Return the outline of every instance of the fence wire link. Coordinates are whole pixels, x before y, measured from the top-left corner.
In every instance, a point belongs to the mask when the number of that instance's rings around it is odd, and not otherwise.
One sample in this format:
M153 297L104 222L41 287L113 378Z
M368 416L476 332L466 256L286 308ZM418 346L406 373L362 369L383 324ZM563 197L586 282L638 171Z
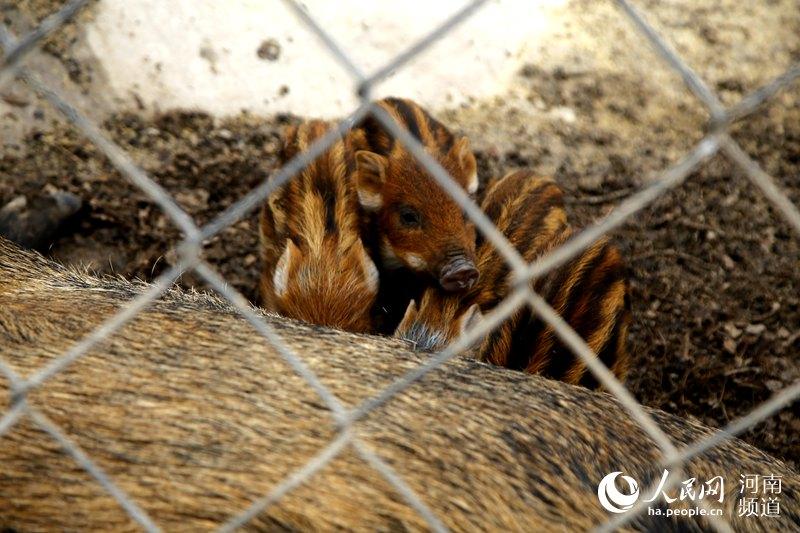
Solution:
M159 206L185 235L176 247L179 261L124 307L64 353L28 378L23 378L0 358L0 372L10 384L9 407L0 417L0 438L25 416L48 434L113 497L132 519L148 531L160 531L148 514L123 491L51 420L27 402L27 394L105 340L163 295L187 270L193 270L243 316L287 364L310 385L328 407L338 435L307 462L261 498L220 526L219 532L231 532L243 526L329 464L349 446L406 500L434 531L447 531L443 522L395 471L356 435L357 422L484 337L522 306L529 306L587 366L594 376L620 403L661 450L660 466L682 473L688 461L764 420L800 397L800 380L785 388L758 407L707 437L678 449L655 421L595 355L582 338L531 287L529 282L564 264L685 180L714 154L722 154L735 164L800 236L800 211L776 183L729 135L729 126L759 109L764 103L800 77L800 64L795 65L727 110L705 82L627 0L615 0L624 14L709 111L709 133L684 157L619 204L616 209L545 256L528 265L513 246L443 168L427 154L419 142L387 113L369 101L374 87L480 9L487 0L472 0L435 29L367 76L306 9L294 0L282 0L351 76L361 103L353 113L261 184L201 228L165 190L132 161L125 151L61 96L23 66L26 58L45 38L75 16L89 0L72 0L18 41L4 25L0 23L0 43L4 49L0 69L0 88L16 76L45 98L110 160L120 173ZM514 290L494 309L485 315L481 322L456 341L373 396L347 410L259 313L201 257L202 243L241 219L330 147L338 138L369 113L396 137L464 211L507 262L514 276ZM598 531L612 531L638 517L647 506L641 500L628 512L599 525ZM733 530L723 518L710 515L710 523L718 532ZM664 490L674 487L679 476L672 476Z
M37 44L72 18L87 4L89 0L73 0L65 4L62 8L45 19L41 24L13 46L3 43L4 53L0 73L0 89L8 82L13 79L18 71L18 67L28 53L35 49Z

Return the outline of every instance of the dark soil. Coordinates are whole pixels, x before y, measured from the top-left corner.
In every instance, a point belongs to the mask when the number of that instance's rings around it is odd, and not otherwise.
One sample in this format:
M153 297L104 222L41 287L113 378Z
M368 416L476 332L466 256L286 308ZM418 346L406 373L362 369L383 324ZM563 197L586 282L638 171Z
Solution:
M719 156L691 175L685 185L658 200L616 233L616 239L628 258L632 281L633 323L630 342L634 364L628 385L642 403L718 427L748 411L800 377L800 236L793 233L742 174ZM81 196L87 207L74 227L45 250L59 262L88 264L97 271L151 280L175 261L170 249L181 237L169 219L143 194L128 184L93 147L66 126L48 127L29 136L22 147L5 147L0 158L0 206L20 194L36 195L48 184ZM570 195L573 218L579 226L604 213L643 183L645 177L675 161L701 135L699 130L687 135L680 127L642 128L641 138L623 138L591 121L597 92L618 90L619 79L599 83L538 73L532 90L549 105L571 105L589 117L585 122L539 130L528 150L482 150L478 154L484 178L514 167L546 168L550 159L559 158L556 175ZM151 120L132 115L114 116L104 127L201 225L235 202L275 170L279 127L290 118L267 120L245 116L218 122L198 112L171 112ZM797 206L800 202L800 102L796 91L737 127L735 137L782 185ZM246 298L255 299L258 262L255 212L209 241L204 255ZM790 407L744 435L745 440L800 467L800 419ZM635 125L642 101L629 97L605 100L621 118ZM183 286L201 285L193 275L183 276Z

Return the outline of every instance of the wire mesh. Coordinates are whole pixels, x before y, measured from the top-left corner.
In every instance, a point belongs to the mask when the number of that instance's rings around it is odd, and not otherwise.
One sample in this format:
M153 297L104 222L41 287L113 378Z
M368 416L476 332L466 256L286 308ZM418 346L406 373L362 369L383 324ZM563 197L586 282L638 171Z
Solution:
M435 531L447 530L441 520L392 468L356 436L355 427L358 421L482 338L525 304L547 323L661 449L661 466L681 470L687 461L760 422L800 397L800 381L788 386L749 413L706 438L678 449L653 419L595 355L582 338L531 288L530 281L560 266L686 180L689 175L715 154L722 154L735 164L800 236L800 212L771 176L762 170L727 133L731 124L750 114L800 76L800 64L792 67L727 110L708 86L627 0L616 0L619 8L707 109L711 118L709 132L685 157L653 178L645 187L618 204L613 211L548 254L528 265L475 203L407 130L369 100L373 88L481 8L486 0L474 0L373 73L364 74L351 57L302 5L292 0L283 0L294 14L316 36L353 79L355 92L362 102L352 114L294 158L277 173L201 228L187 213L116 144L66 100L24 67L26 57L43 39L72 19L89 0L72 0L19 40L0 23L0 39L4 52L0 73L0 86L17 77L37 91L104 154L126 179L149 196L185 235L176 248L180 260L124 308L44 368L25 380L0 358L0 371L10 383L10 407L0 418L0 437L26 416L51 437L114 498L129 515L147 531L159 531L158 525L89 458L56 424L27 402L27 394L109 337L168 290L185 271L193 270L213 289L226 299L309 385L329 407L333 424L339 428L337 437L298 470L276 485L273 490L221 526L219 531L232 531L242 526L322 469L349 446L379 473ZM515 278L514 290L475 327L431 358L356 407L347 410L261 316L212 267L201 259L202 242L238 221L330 147L337 137L370 113L421 163L507 261ZM633 509L598 526L598 531L611 531L636 518L647 507L640 501ZM732 530L724 519L712 515L710 522L717 531Z

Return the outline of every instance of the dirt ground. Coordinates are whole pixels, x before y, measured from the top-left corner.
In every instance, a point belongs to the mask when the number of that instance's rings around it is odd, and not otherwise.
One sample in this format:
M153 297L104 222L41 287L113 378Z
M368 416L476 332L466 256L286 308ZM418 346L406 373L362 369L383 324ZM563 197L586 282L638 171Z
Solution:
M717 427L745 413L800 377L800 240L738 170L719 155L690 176L685 185L666 195L614 233L629 262L634 322L629 339L634 368L627 384L640 402ZM579 227L602 215L661 170L678 160L702 136L703 112L685 93L678 99L641 82L637 76L608 70L553 69L530 65L519 73L515 101L489 102L443 114L444 121L474 138L483 181L520 166L554 175L568 193L572 219ZM43 120L21 143L5 146L0 156L0 206L20 194L33 195L49 184L82 196L86 206L74 225L45 251L56 259L71 264L88 264L97 271L150 280L166 269L175 258L168 251L180 236L164 214L115 172L97 150L66 125ZM103 126L199 223L207 222L275 171L280 126L294 117L214 119L201 112L176 111L149 118L136 113L116 114ZM800 205L800 93L797 82L754 116L735 125L734 137L782 186L796 205ZM253 300L258 269L254 212L207 243L205 256L231 284ZM742 438L800 468L800 419L797 406L784 410L745 434ZM712 75L712 87L731 103L769 78ZM725 32L701 31L695 32L711 45L725 40ZM794 42L787 53L795 61L800 60L800 43ZM189 274L180 281L183 286L199 286L199 281ZM536 109L541 120L529 122L528 108ZM796 16L789 28L800 29Z

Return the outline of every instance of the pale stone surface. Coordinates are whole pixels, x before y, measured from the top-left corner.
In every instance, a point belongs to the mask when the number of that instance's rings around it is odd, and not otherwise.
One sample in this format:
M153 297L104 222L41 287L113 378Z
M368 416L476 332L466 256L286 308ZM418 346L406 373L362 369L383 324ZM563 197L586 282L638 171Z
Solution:
M699 133L707 116L676 74L660 59L614 2L587 0L496 0L487 2L476 14L382 83L375 96L395 95L415 98L451 126L468 134L478 149L511 150L538 144L537 131L546 126L565 128L590 120L597 128L636 140L643 129L665 126ZM175 109L196 109L222 118L245 111L264 117L287 112L306 117L341 117L356 107L353 84L346 72L280 0L98 0L79 17L74 39L60 31L53 38L62 40L63 55L34 52L26 64L93 120L100 122L111 113L127 111L144 114ZM634 3L664 37L728 105L778 75L796 60L798 12L795 0L756 3L733 0L676 0L670 3L642 0ZM464 6L465 0L387 2L306 0L309 11L367 73L380 66ZM595 112L561 105L549 95L536 93L537 81L545 77L561 80L614 79L612 93L594 94L585 86L587 99L628 98L638 90L655 97L643 100L637 117L624 120L600 105ZM18 82L0 91L0 146L9 147L32 132L62 118ZM9 13L17 35L30 30L35 23L25 1ZM69 74L76 65L85 76L75 79ZM678 151L666 154L672 161L683 153ZM62 4L54 0L49 13Z
M258 1L164 0L103 0L98 6L93 22L87 28L88 43L100 61L111 89L118 98L132 99L134 94L150 109L199 108L218 115L236 114L242 110L267 115L282 111L308 116L338 117L352 110L357 103L349 75L280 0ZM562 8L565 0L539 0L532 2L505 0L487 3L479 12L392 76L376 92L377 96L396 94L414 98L433 108L452 107L473 98L481 99L503 93L523 62L531 60L531 51L548 38L554 13ZM386 2L308 0L306 4L310 13L342 46L365 73L379 67L442 22L466 3L455 0Z

